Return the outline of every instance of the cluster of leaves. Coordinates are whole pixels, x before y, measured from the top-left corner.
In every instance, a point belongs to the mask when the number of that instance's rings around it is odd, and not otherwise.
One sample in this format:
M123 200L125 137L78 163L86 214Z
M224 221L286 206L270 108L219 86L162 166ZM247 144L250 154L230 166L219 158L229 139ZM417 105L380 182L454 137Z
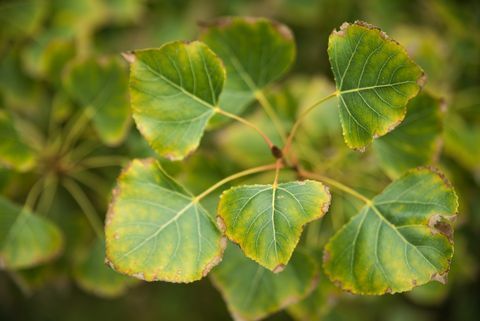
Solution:
M130 66L130 89L128 83L128 64L118 58L119 50L153 45L186 36L177 31L194 24L166 16L162 23L172 24L173 36L165 29L142 33L124 28L140 18L145 5L135 0L74 1L27 0L1 4L0 92L0 266L26 294L67 276L85 291L103 297L118 297L138 281L114 272L104 262L124 274L151 281L192 282L206 276L221 293L234 319L256 320L283 309L295 320L320 319L345 303L356 317L355 299L340 290L361 294L382 294L409 291L407 298L425 305L441 302L452 285L438 286L430 280L444 281L451 266L453 277L471 275L475 265L467 253L464 235L456 236L454 262L452 224L458 207L454 190L437 168L417 166L433 165L445 171L459 190L462 214L476 211L471 190L479 162L477 114L471 106L477 90L452 91L474 79L475 60L455 61L474 45L460 30L450 29L459 45L446 50L442 39L419 25L392 32L427 73L430 79L425 90L423 71L394 40L375 27L361 22L343 25L329 36L328 46L314 61L329 58L334 82L319 76L286 75L296 60L297 68L313 72L302 27L295 42L292 32L283 24L260 18L228 18L202 23L199 41L166 43L158 49L136 50L123 54ZM312 25L310 3L281 1L284 19L296 26ZM324 19L316 28L323 34L345 18ZM110 34L112 25L123 31L115 49L106 49L117 39ZM366 14L368 18L391 30L390 21ZM437 6L434 11L453 23L454 18ZM119 166L126 165L111 194ZM105 232L100 218L107 212ZM459 256L465 264L454 264ZM131 113L136 126L130 126Z
M137 50L124 55L131 65L130 90L133 117L139 130L158 155L174 160L182 159L198 148L203 133L208 126L217 127L231 118L258 132L275 163L252 168L227 177L195 196L169 176L158 162L151 159L132 161L120 175L106 219L106 262L117 271L149 281L191 282L202 278L221 261L227 238L238 245L249 260L229 246L225 260L213 273L213 280L224 296L233 315L239 319L257 319L299 300L311 291L316 278L317 260L300 253L290 262L305 224L320 218L327 213L331 199L328 187L319 181L353 195L365 203L364 207L329 240L323 256L324 269L329 278L342 289L361 294L377 294L403 292L433 280L443 281L449 269L453 251L452 225L458 206L455 193L443 175L432 169L411 167L428 164L434 156L439 124L439 102L428 93L423 93L410 104L407 120L403 123L410 99L416 96L424 82L424 73L408 56L402 47L377 28L362 22L344 24L330 36L328 52L335 78L336 90L299 113L288 136L284 125L262 90L286 72L294 60L295 48L292 34L286 26L266 19L252 18L224 18L205 25L200 41L168 43L157 49ZM338 98L340 119L345 142L351 148L363 150L373 139L385 135L401 123L401 127L375 145L381 161L395 179L382 193L370 199L335 180L306 171L292 147L294 137L304 118L324 101L334 97ZM217 224L200 202L212 191L235 179L269 170L275 172L272 184L237 185L223 192L216 210ZM253 99L257 99L270 118L284 147L279 147L257 126L240 115ZM294 172L301 180L281 182L280 169ZM418 128L418 120L431 119L431 126ZM231 270L242 265L237 273Z

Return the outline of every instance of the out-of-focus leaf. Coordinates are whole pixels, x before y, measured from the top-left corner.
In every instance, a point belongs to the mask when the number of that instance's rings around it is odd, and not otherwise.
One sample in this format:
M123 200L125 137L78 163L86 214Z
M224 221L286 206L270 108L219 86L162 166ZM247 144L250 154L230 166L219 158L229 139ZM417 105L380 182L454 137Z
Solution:
M343 289L354 293L376 295L406 291L434 280L444 282L449 269L453 251L453 229L450 222L455 218L458 205L457 197L453 189L442 175L425 168L411 170L392 183L369 203L333 236L325 247L324 262L325 271L329 278Z
M160 280L175 282L191 282L202 278L221 260L225 244L225 240L209 215L193 196L167 175L157 162L150 160L134 160L123 172L120 176L106 220L106 254L110 265L117 271L149 281Z
M3 1L0 4L0 24L2 27L0 30L0 36L1 40L10 38L15 39L33 35L39 28L47 12L48 6L47 1L43 0L12 0L8 1Z
M124 294L127 288L136 280L117 273L105 265L105 244L103 240L97 239L87 253L75 268L74 275L76 281L80 287L86 291L102 297L116 297Z
M215 112L219 95L222 90L225 77L225 71L220 60L206 45L200 42L171 42L158 49L152 49L135 51L132 56L130 83L130 90L133 116L139 130L153 148L159 155L174 160L182 159L198 147L206 125Z
M363 22L356 22L352 24L344 23L339 30L332 33L329 39L328 53L332 70L334 74L339 100L340 116L345 141L350 148L362 150L375 138L386 134L399 124L404 118L408 101L417 95L424 81L423 71L409 58L405 50L396 42L379 29Z
M97 60L93 58L79 61L72 64L65 75L63 83L66 90L83 108L90 109L86 111L92 117L95 128L103 142L109 145L116 145L123 141L128 130L130 122L130 113L127 93L128 89L128 79L127 72L118 60L114 58L105 60Z
M139 19L144 10L144 4L145 0L105 0L104 2L106 11L110 21L121 23L126 23L136 21Z
M50 260L59 254L63 247L63 237L61 232L53 223L46 219L38 216L14 204L0 195L0 266L9 269L17 269L31 267Z
M22 53L22 59L24 67L29 74L37 78L42 78L56 85L59 84L62 71L66 64L75 54L75 48L73 38L61 29L49 29L49 30L39 35L34 42L29 43Z
M35 165L36 159L36 153L30 146L25 143L20 134L15 127L13 118L4 110L0 110L0 164L21 171L28 171Z
M234 319L248 321L259 320L288 306L299 301L311 292L316 282L316 265L314 260L299 250L293 255L290 263L283 272L275 274L245 257L238 247L230 245L226 251L223 262L211 273L211 278L215 286L221 293Z
M288 313L297 321L303 321L320 320L324 319L325 315L331 310L339 296L343 293L331 283L328 278L323 272L323 270L319 265L318 270L318 275L319 281L313 292L304 299L288 307ZM321 261L323 251L319 250L315 250L314 257Z
M382 167L390 177L395 178L399 176L408 169L419 166L428 165L434 162L439 152L442 127L442 114L441 109L442 101L434 97L428 93L424 92L410 101L407 107L407 114L404 120L396 129L384 136L374 141L373 148L379 160Z
M445 151L449 156L453 158L466 168L470 170L475 170L480 168L480 126L468 123L456 114L449 114L448 119L445 123L445 132L444 136L445 142Z
M263 266L275 272L281 271L287 264L300 238L304 225L323 216L328 210L330 202L330 194L328 189L320 182L308 180L283 183L276 185L252 185L236 186L222 193L218 207L217 214L221 223L225 229L226 236L235 243L239 244L245 254Z
M292 34L287 26L265 18L251 18L230 17L219 19L208 24L200 38L224 61L227 72L225 87L220 97L219 106L226 111L240 115L254 99L257 91L279 78L288 70L294 61L295 55L295 45ZM222 118L212 118L212 125L217 125L222 122Z
M250 167L262 165L272 161L272 155L270 150L263 139L254 131L244 126L246 125L239 123L233 123L220 131L217 136L218 142L224 152L236 163L245 167ZM281 146L282 140L278 133L272 125L271 121L264 112L258 112L247 118L251 122L260 128L277 146Z

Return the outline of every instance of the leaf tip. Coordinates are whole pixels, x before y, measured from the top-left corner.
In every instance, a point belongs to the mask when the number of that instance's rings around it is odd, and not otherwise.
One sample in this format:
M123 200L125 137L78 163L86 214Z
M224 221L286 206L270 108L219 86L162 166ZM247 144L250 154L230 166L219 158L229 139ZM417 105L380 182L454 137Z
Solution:
M439 273L435 273L431 276L431 280L434 281L436 281L440 283L445 285L447 283L448 279L448 274L446 273L441 274Z
M420 76L417 80L416 82L419 87L422 88L424 87L427 81L427 75L422 71L421 75Z
M271 271L274 273L278 273L282 272L285 268L286 267L285 264L279 264Z
M121 55L128 63L133 64L135 62L136 58L134 51L129 51L121 53Z

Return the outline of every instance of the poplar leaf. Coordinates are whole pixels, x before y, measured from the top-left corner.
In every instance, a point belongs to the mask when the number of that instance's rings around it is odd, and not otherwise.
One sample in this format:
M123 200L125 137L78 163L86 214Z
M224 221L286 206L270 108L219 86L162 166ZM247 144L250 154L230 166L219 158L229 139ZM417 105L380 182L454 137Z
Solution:
M167 175L157 162L152 159L134 160L124 169L118 180L107 216L105 229L106 237L106 251L107 263L116 271L148 281L190 282L201 279L221 260L225 244L225 240L207 212L192 195Z
M441 174L426 168L418 168L409 171L397 180L390 184L382 193L378 195L332 237L326 245L324 255L324 269L329 278L343 289L358 294L379 295L388 293L404 292L433 280L445 282L453 253L453 228L451 224L455 218L458 205L457 197L452 187Z
M280 272L287 264L300 238L304 225L309 222L320 218L327 212L330 202L330 194L328 188L319 182L307 180L277 184L277 186L269 185L249 185L233 187L223 193L220 200L217 211L219 224L224 227L226 236L234 242L239 244L245 254L263 266L275 272Z
M358 20L355 24L344 23L338 31L333 31L329 38L328 53L331 66L335 79L339 102L340 116L345 142L350 148L362 150L375 138L386 134L398 125L405 116L407 102L417 95L425 80L424 74L421 68L410 59L404 48L378 28Z

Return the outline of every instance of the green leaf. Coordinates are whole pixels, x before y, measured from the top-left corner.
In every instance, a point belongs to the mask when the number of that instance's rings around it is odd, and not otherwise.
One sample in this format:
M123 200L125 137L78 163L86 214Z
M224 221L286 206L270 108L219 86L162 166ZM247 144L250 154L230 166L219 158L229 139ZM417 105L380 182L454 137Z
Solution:
M159 155L174 160L182 159L198 147L201 138L208 122L215 112L217 103L225 78L225 71L220 60L216 56L205 44L196 41L191 43L173 42L164 45L158 49L151 49L136 51L127 58L131 60L130 93L134 119L139 130L153 148Z
M20 171L28 171L35 165L36 159L36 154L34 150L24 142L18 131L16 130L13 118L4 110L0 110L0 164L13 168Z
M64 78L64 86L68 93L83 107L89 109L95 128L103 142L109 145L115 145L123 141L129 128L130 120L129 104L127 95L128 81L127 73L121 63L116 59L109 59L99 60L92 58L74 62L70 67Z
M333 308L343 293L343 292L332 284L324 273L322 268L318 266L318 285L316 285L313 291L304 299L288 307L288 312L294 320L300 321L321 320L325 319L325 317ZM312 253L312 257L320 262L324 253L319 246Z
M330 194L327 187L319 182L307 180L284 183L276 185L249 185L233 187L222 193L218 207L218 216L219 224L225 228L226 236L235 243L239 244L245 254L263 266L275 272L281 271L287 264L300 238L304 225L309 222L320 218L327 212L330 201Z
M119 272L149 281L160 280L174 282L191 282L200 279L208 273L212 267L220 262L226 241L206 211L193 196L167 175L157 162L152 159L145 160L133 160L120 175L106 219L106 255L110 266Z
M474 123L468 122L458 115L449 113L447 122L445 122L445 133L444 137L445 141L445 153L454 159L460 164L467 169L474 171L478 170L480 167L480 127Z
M369 203L331 238L325 248L324 259L324 266L326 274L343 289L354 293L374 295L403 292L433 280L445 281L453 253L453 229L450 222L456 217L458 205L457 197L453 189L442 175L425 168L412 169L392 183Z
M53 223L46 219L33 214L27 210L20 207L14 204L4 197L0 196L0 267L12 269L28 268L45 262L57 256L63 248L63 237L61 232Z
M329 39L328 53L331 66L335 79L339 100L340 117L345 141L350 148L363 150L374 138L384 135L397 126L404 118L408 101L418 93L425 80L423 71L409 57L403 48L379 29L366 23L357 21L353 24L344 23L339 30L332 33Z
M256 91L260 90L270 83L284 75L294 62L296 50L293 36L288 27L275 21L264 18L252 18L229 17L219 19L209 24L200 37L224 62L228 75L223 92L220 97L220 108L235 114L241 114L255 98ZM214 118L212 122L217 123L222 121Z
M75 268L74 273L75 279L79 286L86 291L102 297L110 298L119 296L125 293L129 285L131 285L135 279L129 278L123 275L118 274L106 266L104 262L105 254L105 243L103 240L97 239L87 253L81 260Z
M442 101L427 93L423 92L415 98L411 100L407 107L407 114L405 119L395 130L384 136L374 141L373 146L374 151L379 159L382 167L390 177L395 178L399 176L407 170L419 166L432 164L439 154L442 125L442 114L441 109Z
M40 28L43 20L48 12L48 3L44 0L12 0L8 1L3 1L0 5L0 23L2 27L0 31L0 37L2 41L12 39L17 40L27 36L31 36L37 32Z
M248 321L259 320L288 306L299 301L311 292L316 282L316 273L317 267L314 260L300 251L295 252L290 263L282 273L275 274L245 257L237 247L230 245L226 250L223 262L212 272L211 277L214 285L221 293L234 319Z

